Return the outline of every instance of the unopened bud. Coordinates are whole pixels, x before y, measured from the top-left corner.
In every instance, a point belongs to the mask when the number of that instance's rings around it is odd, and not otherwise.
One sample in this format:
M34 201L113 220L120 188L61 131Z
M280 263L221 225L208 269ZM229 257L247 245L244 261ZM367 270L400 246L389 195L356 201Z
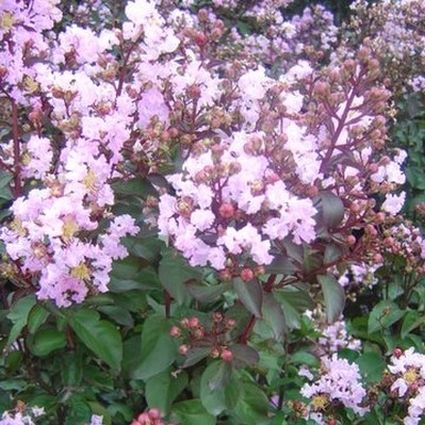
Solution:
M230 203L223 203L219 208L219 213L221 217L228 219L233 217L235 212L235 210L234 206Z
M184 344L182 345L180 345L178 350L180 354L185 355L187 354L189 350L189 346Z
M221 354L221 356L222 360L228 363L230 363L233 359L233 354L230 350L226 349L224 349Z
M254 275L253 271L249 268L244 268L240 273L240 275L241 279L245 282L251 281L254 277Z

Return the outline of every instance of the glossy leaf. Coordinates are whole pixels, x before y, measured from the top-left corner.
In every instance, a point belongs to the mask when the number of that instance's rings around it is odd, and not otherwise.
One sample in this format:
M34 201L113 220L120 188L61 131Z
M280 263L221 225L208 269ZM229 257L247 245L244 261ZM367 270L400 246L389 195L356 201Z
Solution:
M169 370L167 370L149 378L146 383L145 391L147 403L150 408L157 408L166 415L169 412L172 404L175 399L184 389L188 383L188 376L186 372L180 371L174 374Z
M321 286L324 297L327 319L329 323L333 323L334 321L338 320L343 311L345 304L345 295L344 290L335 278L331 275L319 275L317 278Z
M140 363L134 371L133 376L137 379L147 380L158 373L162 372L170 366L177 357L176 345L174 339L169 335L170 325L169 321L165 317L154 315L147 318L143 326L142 337L142 343Z
M117 329L111 322L104 320L100 320L99 314L92 310L86 309L82 309L75 312L70 319L70 325L80 340L91 350L111 367L116 370L120 370L123 350L121 336Z
M35 295L31 295L20 299L12 306L10 311L7 315L7 317L13 324L12 328L9 334L7 342L8 345L12 344L18 337L23 329L27 324L28 318L31 310L36 303Z
M250 312L258 318L260 318L262 314L263 294L263 290L260 284L256 279L246 282L239 278L235 278L233 282L233 286L237 295L242 303L246 308Z

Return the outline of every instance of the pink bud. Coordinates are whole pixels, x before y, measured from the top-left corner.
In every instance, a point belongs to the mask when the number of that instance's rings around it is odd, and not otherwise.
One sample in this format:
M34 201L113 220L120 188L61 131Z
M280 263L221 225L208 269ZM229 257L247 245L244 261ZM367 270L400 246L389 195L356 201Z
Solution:
M228 203L224 203L220 206L219 211L219 213L221 217L228 219L233 217L235 212L235 210L232 204Z
M253 279L254 278L254 274L252 270L249 268L243 268L240 274L241 279L245 282L247 282Z
M228 363L230 363L233 359L233 354L230 350L226 349L222 351L221 356L222 360Z

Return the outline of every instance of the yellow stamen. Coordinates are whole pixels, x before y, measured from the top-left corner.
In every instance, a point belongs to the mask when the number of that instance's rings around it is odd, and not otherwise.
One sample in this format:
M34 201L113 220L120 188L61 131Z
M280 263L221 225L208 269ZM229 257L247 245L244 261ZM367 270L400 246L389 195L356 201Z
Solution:
M5 11L0 17L0 28L7 31L11 29L13 26L15 22L15 18L13 14L7 11Z
M71 276L77 279L82 280L88 280L90 277L90 271L86 264L82 262L77 266L71 269Z
M27 233L27 231L23 225L21 220L20 220L16 218L12 221L11 225L11 229L13 230L21 236L25 236Z
M419 377L419 375L416 369L412 368L410 368L404 373L403 377L405 381L409 384L411 384L416 381Z
M312 404L315 410L325 410L329 402L327 396L323 395L315 395L312 400Z
M69 240L70 239L79 231L79 227L77 223L73 217L67 217L64 219L64 223L62 229L62 235L65 240Z
M83 180L83 183L86 187L88 189L91 191L95 191L96 190L97 182L97 177L93 170L89 170Z
M33 78L29 76L25 76L23 82L24 90L30 94L31 94L35 92L39 89L39 84Z

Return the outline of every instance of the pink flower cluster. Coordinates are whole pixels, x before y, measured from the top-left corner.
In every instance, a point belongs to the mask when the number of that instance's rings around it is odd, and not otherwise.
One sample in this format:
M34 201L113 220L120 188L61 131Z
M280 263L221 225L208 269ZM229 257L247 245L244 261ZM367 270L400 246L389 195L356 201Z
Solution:
M363 405L366 395L366 391L362 385L358 366L355 364L351 364L345 359L339 359L335 353L332 357L323 357L321 360L321 372L319 378L310 384L305 384L301 390L301 394L305 397L311 400L309 407L309 418L320 424L325 424L324 418L328 407L332 404L340 404L345 407L350 408L358 415L362 416L369 410Z
M135 419L131 422L131 425L165 425L161 412L157 409L153 408L154 409L149 409L146 411L142 413Z
M408 413L402 422L406 425L418 425L425 414L425 355L418 353L412 347L402 353L400 349L392 356L390 365L388 365L388 370L395 380L391 387L391 391L394 393L408 405Z
M110 210L115 198L109 183L119 162L123 159L121 151L130 133L128 127L133 121L134 105L127 93L121 94L110 82L97 80L96 74L101 69L95 64L117 40L112 32L104 30L98 37L91 30L70 26L54 41L50 41L41 33L45 29L49 29L60 16L60 11L48 3L35 1L30 10L18 2L2 2L3 29L8 22L7 33L3 33L3 44L10 37L22 37L21 44L15 43L12 57L17 60L20 47L23 55L28 55L28 42L32 47L39 43L33 65L29 71L20 63L11 63L10 68L1 74L1 85L6 88L10 100L26 106L30 103L29 119L37 131L24 143L18 140L16 134L5 151L5 163L11 165L21 161L22 167L18 179L38 180L37 188L24 195L17 185L14 189L18 196L11 208L14 218L11 224L0 231L10 257L20 269L27 284L38 287L37 295L41 299L53 299L58 306L68 306L73 302L81 302L87 295L106 291L113 260L126 256L127 252L119 241L123 236L136 234L138 230L133 219L127 215L114 217ZM63 145L58 153L53 141L41 134L47 101L50 109L49 119L64 133ZM75 67L74 71L60 69L63 64ZM21 32L21 25L33 29ZM36 58L50 60L37 63ZM0 54L6 54L7 49L2 49Z
M296 243L309 242L315 238L314 221L313 216L317 213L310 198L300 198L289 191L283 180L274 172L274 164L266 153L269 149L263 133L237 132L229 138L224 135L219 143L205 144L190 155L183 165L183 173L173 175L168 178L176 192L175 196L167 194L161 196L159 205L160 213L158 224L162 235L173 239L174 246L181 251L193 266L203 266L208 264L218 270L224 269L229 261L235 264L252 261L257 265L269 265L273 259L271 252L273 242L282 240L288 236ZM298 141L303 138L303 129L292 122L287 122L288 137ZM304 176L304 169L299 172Z
M34 419L44 415L44 408L32 407L28 407L24 406L22 409L18 409L14 412L8 411L3 412L0 418L0 425L35 425Z
M319 348L329 355L337 352L341 349L346 348L353 350L359 350L361 347L361 341L352 337L348 334L345 320L342 318L330 325L323 326L319 329L322 335L318 340Z

